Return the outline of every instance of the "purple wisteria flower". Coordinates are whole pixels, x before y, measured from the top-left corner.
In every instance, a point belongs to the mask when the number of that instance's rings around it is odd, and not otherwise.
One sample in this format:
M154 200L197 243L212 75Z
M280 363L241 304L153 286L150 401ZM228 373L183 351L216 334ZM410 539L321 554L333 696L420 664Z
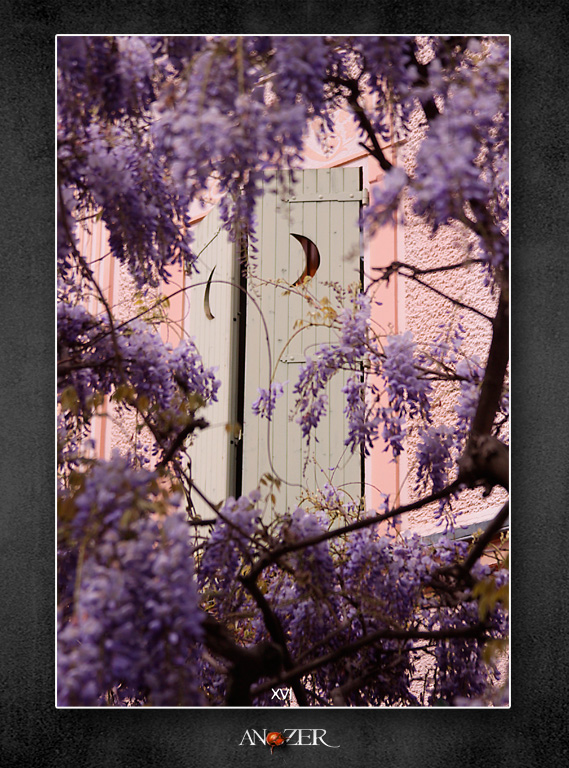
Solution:
M74 354L74 367L67 369L63 360L59 382L60 393L71 387L83 407L97 394L108 394L121 385L130 385L139 397L144 397L162 409L176 408L180 397L195 394L205 403L215 402L221 382L215 376L215 368L206 368L193 340L184 338L175 349L163 341L160 334L140 320L131 321L113 333L108 323L92 316L82 307L59 301L58 306L58 342L61 359Z
M219 509L219 517L206 543L198 568L198 578L201 586L209 585L219 590L228 590L228 595L244 561L248 559L251 537L258 528L262 514L259 504L261 496L259 490L255 490L236 499L230 496Z
M411 330L398 335L388 336L384 348L384 356L381 373L385 380L387 393L391 407L399 414L412 416L418 414L428 416L430 409L428 397L431 390L431 385L428 380L422 377L417 369L418 361L415 354L416 347Z
M470 360L461 360L456 366L456 374L461 377L459 384L460 389L457 404L455 409L457 416L457 435L464 439L468 432L478 404L480 392L480 386L484 373L482 367L478 358L473 356Z
M449 327L451 322L450 314L445 322L439 323L438 327L439 331L431 343L429 353L436 363L440 365L449 366L456 365L463 345L466 331L462 319L452 328Z
M385 382L385 389L390 406L380 406L379 412L383 425L383 437L386 442L386 451L390 448L395 458L403 451L403 441L406 435L408 419L418 417L430 421L430 403L429 398L432 388L430 382L422 376L418 368L420 360L415 351L416 345L411 332L407 331L403 334L388 336L385 343L383 357L376 366Z
M362 210L362 224L371 231L386 223L392 218L398 207L401 195L409 179L402 167L394 166L384 176L380 184L374 184L371 190L371 205Z
M328 402L328 398L326 394L321 393L316 397L297 419L297 421L301 426L302 436L309 440L312 430L317 427L322 417L326 412Z
M252 403L252 412L256 415L263 417L270 421L278 398L282 397L284 393L283 384L274 381L270 386L270 394L268 389L258 388L259 397Z
M503 227L508 212L501 203L504 199L504 177L499 160L508 141L507 85L509 74L506 48L498 44L489 43L479 56L474 67L471 63L464 68L459 82L449 85L444 111L430 126L428 134L417 155L417 168L411 187L411 195L416 213L427 217L435 230L452 219L465 220L467 204L477 219L481 216L478 244L482 256L494 267L507 266L508 250L508 239Z
M369 343L369 326L371 314L370 297L364 293L357 293L351 300L351 308L344 308L337 318L340 328L340 338L339 351L344 354L347 361L354 361L366 353Z
M433 493L443 489L448 482L449 474L454 466L452 451L455 447L455 436L454 429L443 425L437 427L431 426L419 431L419 442L416 455L418 461L416 491L420 488L424 489L430 480Z
M81 490L74 497L75 512L71 526L75 541L80 542L86 537L96 538L103 531L116 529L129 519L129 510L134 510L138 501L151 495L155 485L157 474L148 470L134 467L129 456L123 456L116 450L110 460L97 462L84 476Z
M344 410L348 420L348 436L345 441L345 445L349 447L352 453L358 448L362 448L366 456L370 455L370 451L378 435L378 429L381 422L379 415L374 416L366 409L365 396L366 387L361 377L350 377L342 390L346 397L346 406Z
M338 314L337 323L338 343L320 345L314 357L307 357L306 363L302 366L293 391L297 397L295 407L299 414L297 421L302 427L302 435L309 441L313 429L315 429L326 410L328 399L325 389L331 378L342 368L359 368L362 358L369 350L369 324L371 312L369 296L360 292L351 298L351 308L346 307Z
M278 97L268 98L263 60L259 58L259 49L266 51L267 45L258 38L246 39L214 37L205 40L203 47L193 56L191 77L173 83L156 105L157 120L152 127L153 140L160 154L167 158L176 184L193 199L207 189L211 178L215 176L226 194L220 202L220 215L231 237L238 219L250 234L255 232L255 205L261 194L265 170L284 162L293 164L300 159L308 106L287 90L287 71L289 79L295 70L293 61L287 61L280 72L284 90L278 92Z
M141 518L128 527L128 536L113 526L103 534L100 547L86 558L80 572L81 586L72 616L58 628L58 702L60 706L105 706L107 692L121 685L155 706L194 706L202 703L199 681L196 674L197 648L203 636L202 619L193 573L193 554L187 522L182 512L174 512L162 519L151 517Z

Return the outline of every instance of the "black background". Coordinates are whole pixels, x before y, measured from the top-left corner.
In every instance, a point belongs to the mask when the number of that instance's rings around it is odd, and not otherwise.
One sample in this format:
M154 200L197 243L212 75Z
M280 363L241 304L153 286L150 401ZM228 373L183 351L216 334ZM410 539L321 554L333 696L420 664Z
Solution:
M417 7L383 1L342 3L306 2L181 3L161 2L33 3L3 2L0 89L2 163L0 262L0 474L0 762L1 766L147 767L293 765L330 766L515 766L522 768L567 761L568 663L566 628L568 581L563 557L567 539L568 457L567 252L567 196L568 134L566 57L569 50L568 9L560 3L482 2L421 2ZM54 423L55 340L54 183L55 34L68 33L175 33L302 33L511 34L513 119L512 294L512 400L514 416L512 435L512 707L507 710L390 709L238 710L56 710L54 704ZM297 727L327 729L327 739L341 749L283 747L271 755L267 748L238 746L247 728L278 730Z

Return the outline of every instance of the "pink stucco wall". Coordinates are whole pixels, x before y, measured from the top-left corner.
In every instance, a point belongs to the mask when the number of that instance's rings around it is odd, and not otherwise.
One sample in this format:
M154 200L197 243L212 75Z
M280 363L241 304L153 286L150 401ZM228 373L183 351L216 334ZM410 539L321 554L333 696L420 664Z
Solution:
M492 326L488 320L468 310L458 309L439 295L411 280L404 280L404 298L405 328L412 330L418 344L428 344L439 322L450 319L454 325L460 319L466 330L464 352L479 356L481 363L485 362L491 339ZM461 225L441 227L434 236L423 222L413 214L411 202L406 198L404 205L406 224L402 230L401 259L422 268L458 263L464 260L467 249L472 240ZM445 294L476 308L491 318L495 313L497 298L485 287L482 268L476 264L467 268L426 276L423 280ZM487 499L482 496L482 490L465 492L454 506L454 511L459 513L458 525L465 526L490 519L504 503L507 494L501 489L495 489ZM435 425L448 423L452 418L457 392L456 385L444 383L437 386L438 405L435 411ZM416 155L424 131L416 115L415 128L409 141L399 149L400 162L408 174L412 174ZM426 507L408 515L403 525L426 534L433 532L432 508ZM404 468L407 476L404 493L406 499L416 498L413 489L415 484L416 466L412 464ZM411 447L417 442L417 435L410 435L409 442Z

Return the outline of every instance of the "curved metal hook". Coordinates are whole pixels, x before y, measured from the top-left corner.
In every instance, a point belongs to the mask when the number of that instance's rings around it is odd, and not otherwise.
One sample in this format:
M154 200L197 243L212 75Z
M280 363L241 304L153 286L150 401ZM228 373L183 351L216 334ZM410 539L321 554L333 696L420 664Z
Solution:
M320 255L317 246L306 236L290 233L292 237L293 237L299 241L304 251L306 259L305 269L299 278L293 283L293 287L302 284L305 278L314 276L320 264Z

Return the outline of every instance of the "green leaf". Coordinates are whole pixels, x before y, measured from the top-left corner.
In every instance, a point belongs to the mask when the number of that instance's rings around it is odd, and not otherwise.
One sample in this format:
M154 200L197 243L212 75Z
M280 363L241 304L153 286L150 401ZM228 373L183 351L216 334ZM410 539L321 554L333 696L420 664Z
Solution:
M70 411L75 414L77 414L79 405L79 401L77 393L73 386L68 386L62 393L60 397L60 403L62 408L66 411Z

